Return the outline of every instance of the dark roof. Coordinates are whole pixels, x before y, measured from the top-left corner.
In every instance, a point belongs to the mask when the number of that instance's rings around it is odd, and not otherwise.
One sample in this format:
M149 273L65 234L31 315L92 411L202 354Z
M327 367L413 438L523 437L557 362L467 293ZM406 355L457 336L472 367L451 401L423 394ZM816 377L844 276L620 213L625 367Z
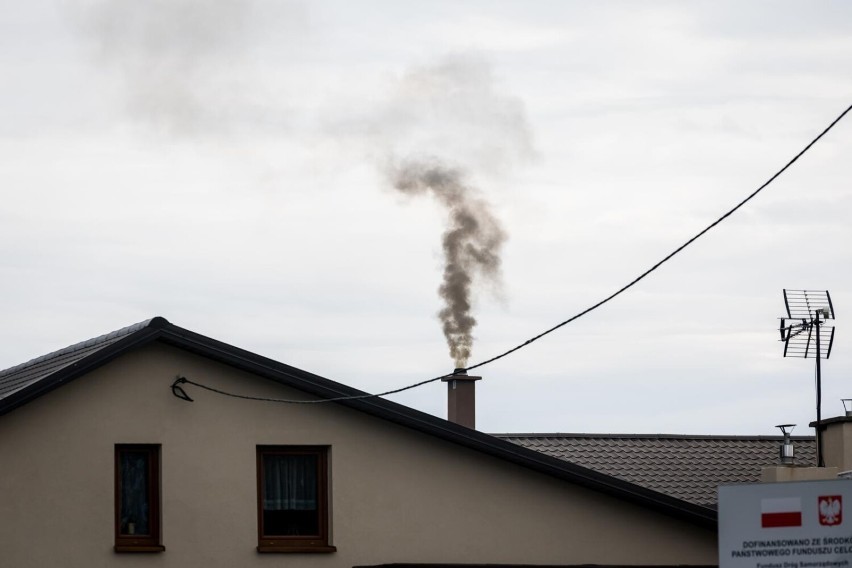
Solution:
M364 392L181 328L160 317L151 319L38 358L0 373L0 417L60 386L78 378L134 348L156 341L189 351L219 362L299 390L319 398L331 398L364 395ZM336 403L462 446L671 516L706 528L715 529L717 520L716 511L550 455L448 421L378 397L341 400Z
M781 436L705 436L671 435L559 434L494 434L500 438L519 445L699 505L715 508L717 500L717 489L720 484L758 482L762 468L777 464ZM797 464L815 464L815 442L813 437L793 436Z
M91 355L108 347L123 338L148 326L152 320L147 320L104 335L78 343L5 370L0 371L0 401L28 387L38 390L39 382L66 368L74 366Z

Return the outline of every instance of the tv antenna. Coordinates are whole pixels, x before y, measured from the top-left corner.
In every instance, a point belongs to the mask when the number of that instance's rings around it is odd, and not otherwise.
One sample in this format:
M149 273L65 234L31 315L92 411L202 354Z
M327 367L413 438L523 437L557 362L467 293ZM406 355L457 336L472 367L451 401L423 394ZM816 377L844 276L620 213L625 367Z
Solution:
M784 357L814 358L816 367L816 450L818 467L824 467L822 447L821 399L821 359L829 359L834 337L835 326L826 324L827 320L835 320L835 314L828 291L795 290L784 289L783 292L787 314L787 318L780 318L779 330L784 346Z

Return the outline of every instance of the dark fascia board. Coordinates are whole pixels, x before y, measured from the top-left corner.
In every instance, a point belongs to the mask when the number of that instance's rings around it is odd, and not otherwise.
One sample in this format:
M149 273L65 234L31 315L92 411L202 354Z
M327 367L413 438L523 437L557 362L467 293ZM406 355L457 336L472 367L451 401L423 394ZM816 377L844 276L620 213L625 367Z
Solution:
M825 430L827 426L835 424L839 424L848 422L852 422L852 416L840 416L826 419L822 419L820 423L820 429ZM809 423L809 427L813 428L817 427L818 423L817 421L813 421Z
M716 529L718 513L713 509L693 504L518 445L378 397L337 401L342 405L368 414L510 462L635 504L708 529ZM0 401L0 415L26 403L101 366L128 351L154 341L159 341L262 377L320 398L331 398L363 395L367 393L179 327L157 316L147 326L32 385Z

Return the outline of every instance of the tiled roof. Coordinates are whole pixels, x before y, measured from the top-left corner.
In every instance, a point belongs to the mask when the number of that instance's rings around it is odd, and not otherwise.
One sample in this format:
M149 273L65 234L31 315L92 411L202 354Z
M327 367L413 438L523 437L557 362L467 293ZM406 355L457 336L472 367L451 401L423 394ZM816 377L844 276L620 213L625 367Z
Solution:
M717 500L717 486L728 483L758 482L762 468L776 464L782 436L707 436L661 435L575 434L495 434L495 436L533 450L702 506L715 507ZM815 464L815 443L812 437L793 437L796 454L796 462L800 464Z
M55 372L74 364L80 361L86 357L147 326L151 320L147 320L104 335L78 343L7 369L0 371L0 400L42 380Z

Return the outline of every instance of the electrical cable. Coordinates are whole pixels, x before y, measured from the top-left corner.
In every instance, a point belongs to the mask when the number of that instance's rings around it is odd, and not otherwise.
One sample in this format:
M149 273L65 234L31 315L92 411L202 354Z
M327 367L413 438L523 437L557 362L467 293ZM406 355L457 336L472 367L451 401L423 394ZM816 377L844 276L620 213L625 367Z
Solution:
M491 358L466 368L468 370L480 367L500 359L530 344L607 303L642 280L651 273L728 217L757 195L790 167L841 120L852 110L851 104L815 138L763 184L738 204L654 265L635 279L614 293L599 302L551 328L517 346Z
M451 373L435 377L402 387L380 393L336 397L312 400L299 400L273 399L233 394L194 382L182 377L178 377L172 387L182 383L190 384L223 395L244 399L297 404L321 403L381 397L409 390L446 378L452 377L454 373L465 372L481 367L503 358L525 347L602 306L631 288L731 215L759 194L789 168L852 110L851 104L817 136L763 184L735 206L626 285L602 300L558 324L502 353L473 365L459 369Z
M366 393L358 395L353 395L316 399L301 400L297 399L284 399L261 397L231 393L190 380L182 376L177 377L171 386L174 395L181 399L193 402L180 387L181 384L188 384L219 394L240 399L291 404L313 404L351 400L375 398L393 394L418 387L444 378L451 377L452 373L444 375L392 390L374 394Z

